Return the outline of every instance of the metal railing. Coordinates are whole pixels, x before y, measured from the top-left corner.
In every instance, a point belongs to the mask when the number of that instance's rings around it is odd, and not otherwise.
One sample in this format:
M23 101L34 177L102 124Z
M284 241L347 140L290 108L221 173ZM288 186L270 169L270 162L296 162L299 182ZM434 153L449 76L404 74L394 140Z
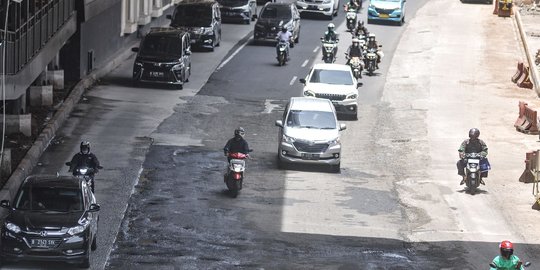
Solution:
M6 69L5 74L12 75L20 71L47 43L53 36L75 13L75 9L74 0L53 0L48 2L44 5L13 31L7 31L7 37L2 46L6 46ZM4 36L4 29L0 29L0 36ZM4 61L0 54L0 64ZM2 68L0 65L0 73L3 73Z

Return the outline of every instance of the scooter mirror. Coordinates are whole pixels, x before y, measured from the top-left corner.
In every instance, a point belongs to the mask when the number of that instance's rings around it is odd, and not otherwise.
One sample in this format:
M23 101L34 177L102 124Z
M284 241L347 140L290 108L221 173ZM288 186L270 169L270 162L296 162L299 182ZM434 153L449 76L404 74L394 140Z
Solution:
M103 166L99 166L96 168L100 169L103 169Z
M531 264L531 262L526 262L522 265L525 267L529 267Z

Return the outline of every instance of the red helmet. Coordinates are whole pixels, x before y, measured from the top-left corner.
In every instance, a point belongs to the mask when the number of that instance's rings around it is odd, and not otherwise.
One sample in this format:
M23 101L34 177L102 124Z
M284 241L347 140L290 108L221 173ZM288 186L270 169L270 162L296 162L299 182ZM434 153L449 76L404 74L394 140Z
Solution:
M507 259L509 259L512 254L513 256L513 245L510 241L504 240L506 241L502 241L499 246L501 255L502 256Z

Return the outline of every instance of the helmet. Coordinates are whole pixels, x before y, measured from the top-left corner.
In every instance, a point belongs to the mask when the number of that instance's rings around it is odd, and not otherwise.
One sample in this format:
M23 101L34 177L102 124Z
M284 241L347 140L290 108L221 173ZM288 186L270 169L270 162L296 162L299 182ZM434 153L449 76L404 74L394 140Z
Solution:
M513 245L510 241L504 240L506 241L502 241L499 246L500 250L501 256L507 259L509 259L512 254L513 256Z
M358 25L359 27L363 27L364 25L364 21L360 20L359 24Z
M282 26L281 30L284 32L287 32L288 30L289 29L285 26Z
M234 132L235 136L237 136L244 137L245 133L245 132L244 128L240 127L236 128Z
M336 26L332 23L329 23L328 26L328 30L332 30L333 31L335 27Z
M352 40L352 44L354 45L356 45L354 44L359 45L360 41L358 38L353 38Z
M86 141L82 141L80 144L80 152L84 154L86 154L90 153L90 142Z
M469 138L471 139L475 138L473 139L478 139L480 135L480 131L476 128L471 128L469 131Z
M375 39L375 37L376 37L374 33L369 33L368 38Z

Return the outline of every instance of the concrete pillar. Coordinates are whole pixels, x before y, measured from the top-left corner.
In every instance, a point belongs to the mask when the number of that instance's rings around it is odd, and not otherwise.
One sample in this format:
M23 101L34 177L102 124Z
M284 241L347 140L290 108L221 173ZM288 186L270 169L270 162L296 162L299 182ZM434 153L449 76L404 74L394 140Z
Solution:
M62 69L58 69L60 70L50 70L46 71L47 73L46 77L48 82L53 85L53 88L58 90L63 89L64 89L64 70Z
M11 176L12 171L11 154L11 149L7 148L4 148L3 156L3 160L0 167L1 173L3 179L7 179L10 174Z
M31 128L31 121L32 117L31 114L22 114L18 115L6 115L6 132L7 134L11 134L20 132L24 134L25 136L29 137L32 135ZM0 124L2 124L3 120L2 116L1 118L0 116Z
M145 25L151 22L151 11L152 9L151 0L140 0L139 16L138 21L138 25Z
M30 102L30 106L36 107L43 106L52 106L53 104L53 85L45 85L41 86L31 86L29 89Z
M152 17L157 18L163 15L163 5L162 0L153 0L154 4L152 10Z

